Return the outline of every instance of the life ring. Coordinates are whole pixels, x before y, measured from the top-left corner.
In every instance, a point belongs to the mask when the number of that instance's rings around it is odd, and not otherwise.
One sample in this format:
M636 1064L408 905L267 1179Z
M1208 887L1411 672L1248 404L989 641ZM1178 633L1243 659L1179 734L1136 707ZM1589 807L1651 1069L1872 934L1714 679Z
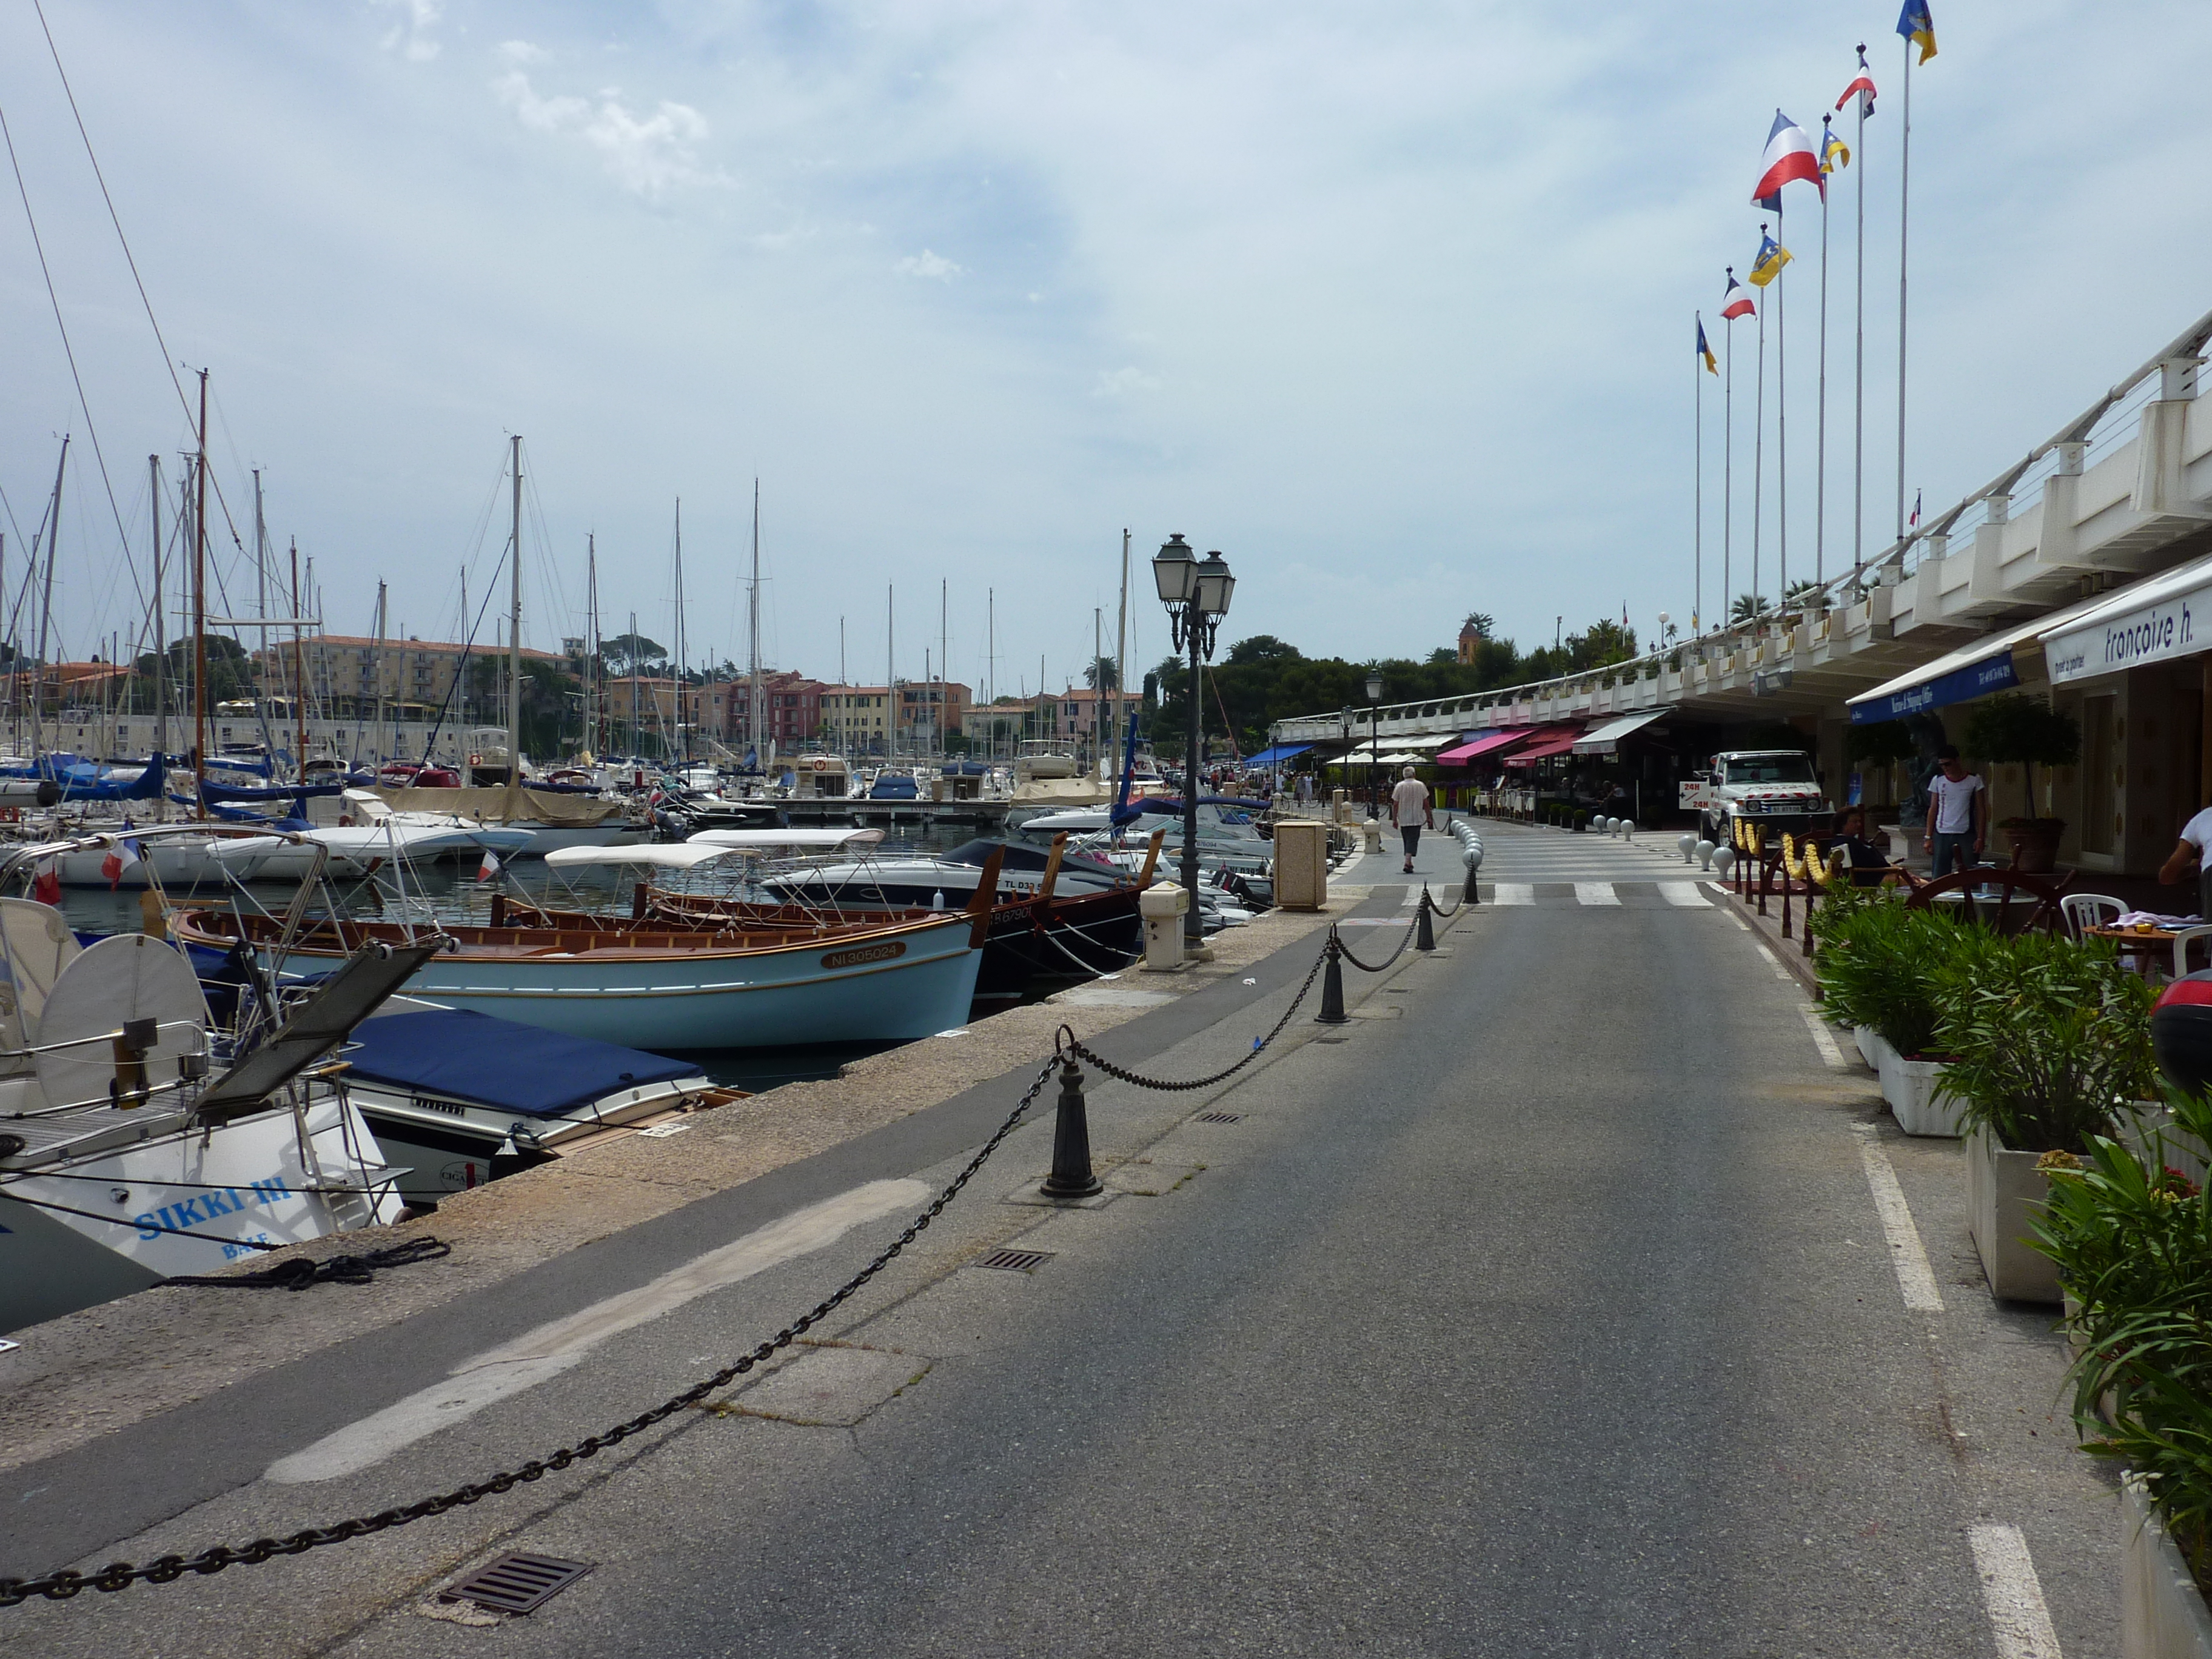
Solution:
M826 771L828 764L826 758L817 757L812 763L812 769L817 772Z

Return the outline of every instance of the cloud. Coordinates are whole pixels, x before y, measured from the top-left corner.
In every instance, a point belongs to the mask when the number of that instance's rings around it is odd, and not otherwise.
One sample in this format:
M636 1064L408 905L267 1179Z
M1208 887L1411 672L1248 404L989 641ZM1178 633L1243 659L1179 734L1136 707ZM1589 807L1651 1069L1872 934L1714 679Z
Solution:
M1116 369L1098 371L1091 395L1098 398L1119 398L1130 393L1158 390L1162 383L1157 377L1131 365Z
M895 269L902 273L918 277L945 282L963 272L964 268L925 247L920 254L903 258L896 262Z
M656 201L678 186L728 184L727 176L702 162L697 149L710 133L707 119L690 106L663 100L648 116L633 113L610 88L595 106L585 98L568 94L540 95L522 68L517 67L493 81L492 90L526 127L539 132L574 134L599 153L608 171L628 190ZM539 61L547 54L526 42L510 40L500 48L501 58L516 64Z
M439 21L441 14L441 0L372 0L373 4L405 13L405 18L387 33L381 43L386 50L399 49L410 61L426 62L437 57L441 50L440 43L430 37L429 32Z

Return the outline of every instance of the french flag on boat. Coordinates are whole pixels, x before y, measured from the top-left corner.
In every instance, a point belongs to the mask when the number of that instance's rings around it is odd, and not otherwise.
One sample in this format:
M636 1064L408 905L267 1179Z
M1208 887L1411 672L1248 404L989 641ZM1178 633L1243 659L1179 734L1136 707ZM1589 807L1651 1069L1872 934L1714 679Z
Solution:
M1752 296L1733 276L1733 269L1729 266L1727 286L1720 313L1723 319L1729 320L1754 313L1754 305Z
M1752 199L1754 204L1770 212L1781 211L1781 189L1788 181L1801 180L1812 183L1825 195L1825 184L1816 149L1808 133L1778 109L1762 161L1762 171Z
M501 867L501 862L494 851L488 847L483 848L482 860L476 878L481 882L489 882L496 878Z

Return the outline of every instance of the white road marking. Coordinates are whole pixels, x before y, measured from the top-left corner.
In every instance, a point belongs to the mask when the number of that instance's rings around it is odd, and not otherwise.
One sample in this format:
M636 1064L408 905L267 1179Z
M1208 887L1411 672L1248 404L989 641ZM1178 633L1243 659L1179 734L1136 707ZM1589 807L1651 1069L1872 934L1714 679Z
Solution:
M854 1227L927 1202L931 1189L916 1180L872 1182L793 1212L629 1291L609 1297L462 1362L441 1382L348 1425L270 1466L264 1477L277 1483L295 1484L331 1480L367 1468L413 1443L574 1366L604 1340L661 1316L698 1297L834 1243Z
M1986 1523L1969 1528L1969 1539L2000 1659L2061 1659L2061 1651L2024 1535L2017 1527Z
M1843 1054L1828 1027L1810 1006L1802 1006L1800 1011L1805 1019L1814 1042L1826 1064L1833 1069L1844 1070L1850 1069L1850 1064Z
M1530 884L1511 884L1500 882L1496 884L1492 902L1500 905L1525 906L1533 905L1534 901L1534 886Z
M1662 895L1668 903L1682 907L1705 908L1711 908L1700 884L1679 882L1663 882L1658 884Z
M1941 1313L1944 1309L1923 1246L1891 1163L1872 1125L1859 1125L1861 1157L1879 1217L1881 1222L1903 1298L1909 1310Z
M1577 882L1573 884L1577 903L1585 906L1619 906L1620 902L1612 882Z
M1423 888L1419 884L1408 884L1405 889L1401 908L1413 909L1419 908Z

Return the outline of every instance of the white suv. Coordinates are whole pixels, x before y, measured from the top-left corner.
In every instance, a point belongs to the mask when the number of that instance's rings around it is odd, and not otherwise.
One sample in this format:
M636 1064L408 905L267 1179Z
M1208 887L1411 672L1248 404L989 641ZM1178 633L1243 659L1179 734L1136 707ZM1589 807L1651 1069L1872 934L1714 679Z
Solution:
M1715 757L1712 768L1699 781L1682 786L1682 805L1700 811L1700 835L1719 845L1729 845L1733 817L1771 826L1773 833L1806 834L1832 829L1835 815L1820 788L1808 754L1793 750L1728 751Z

